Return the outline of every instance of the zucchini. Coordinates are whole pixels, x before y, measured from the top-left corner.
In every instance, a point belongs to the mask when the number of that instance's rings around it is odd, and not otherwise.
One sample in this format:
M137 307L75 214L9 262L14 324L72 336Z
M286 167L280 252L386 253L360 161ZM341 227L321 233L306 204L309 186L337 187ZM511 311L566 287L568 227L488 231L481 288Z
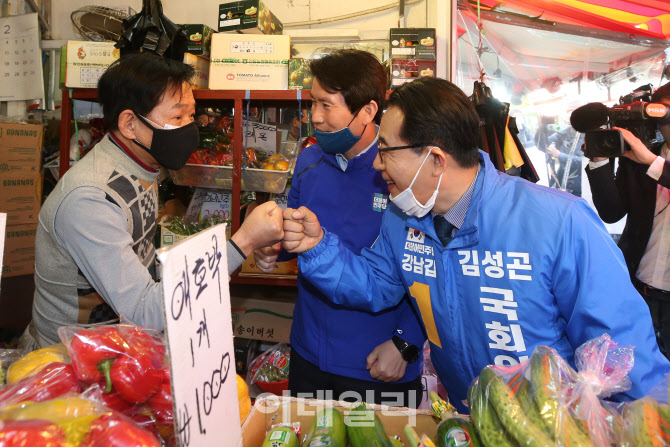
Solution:
M438 425L437 432L437 437L436 441L437 447L449 447L453 446L472 447L481 447L481 443L473 425L465 420L454 417L443 421Z
M497 375L491 367L485 367L480 374L480 380L488 383L486 391L488 395L488 401L496 412L501 423L520 445L541 447L551 445L554 443L539 427L535 426L525 413L514 394L509 388L502 378Z
M404 447L404 445L398 436L389 436L389 439L390 447Z
M332 447L346 447L346 429L342 412L338 409L333 407L327 407L318 411L312 420L311 426L304 443L303 447L325 446Z
M299 441L298 437L291 427L283 426L280 426L273 428L268 432L262 445L262 447L299 447Z
M468 403L473 421L483 445L487 447L514 447L515 445L511 440L504 429L500 424L499 420L495 412L490 406L481 391L481 387L478 378L469 390L468 397Z
M391 447L391 444L378 416L373 409L367 407L364 402L351 410L347 416L346 430L351 447Z

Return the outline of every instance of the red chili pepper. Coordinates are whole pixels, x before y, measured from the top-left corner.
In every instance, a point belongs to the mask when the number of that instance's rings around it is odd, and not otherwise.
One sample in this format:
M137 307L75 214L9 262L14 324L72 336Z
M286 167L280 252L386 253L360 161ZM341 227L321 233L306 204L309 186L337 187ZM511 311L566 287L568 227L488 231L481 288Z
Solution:
M45 367L44 369L32 376L27 377L12 385L6 387L0 391L0 407L7 405L20 403L26 401L41 402L49 400L70 392L76 393L80 392L80 386L74 373L72 365L58 362L54 362Z
M88 329L83 329L76 333L69 347L69 353L71 358L74 371L78 379L86 383L92 383L99 382L102 378L102 373L100 368L102 361L110 361L116 358L127 350L126 344L117 328L112 326L101 326Z
M111 366L109 373L109 377L113 387L123 399L130 403L142 403L147 401L160 387L163 380L163 375L161 370L154 367L150 358L146 355L134 351L133 355L125 355L116 359Z
M163 371L163 382L157 392L149 398L148 403L151 410L158 423L172 426L174 421L173 408L173 403L171 391L171 386L169 372L169 368L165 368Z
M153 366L156 368L161 368L164 361L166 349L165 345L160 341L143 331L137 327L133 327L123 331L123 336L127 343L129 348L129 352L133 350L148 356L152 361Z
M10 420L0 422L0 446L5 447L66 447L66 433L57 425L48 421L34 419L32 420Z
M159 447L162 445L153 434L137 425L131 421L118 415L110 414L105 414L91 423L89 427L89 431L79 447Z

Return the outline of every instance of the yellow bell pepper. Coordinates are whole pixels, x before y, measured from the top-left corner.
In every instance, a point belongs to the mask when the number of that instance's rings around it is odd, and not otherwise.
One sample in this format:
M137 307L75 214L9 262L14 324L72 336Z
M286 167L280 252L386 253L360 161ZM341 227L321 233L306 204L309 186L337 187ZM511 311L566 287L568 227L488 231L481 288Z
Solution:
M10 385L16 383L22 379L36 374L49 364L55 362L70 363L69 355L65 346L61 343L44 348L29 353L10 365L7 371L7 383Z
M77 396L68 396L47 401L37 403L29 401L3 408L0 412L0 420L17 420L40 419L58 423L71 419L86 416L100 415L101 406L93 401Z
M243 378L237 375L237 389L239 405L240 419L240 424L242 425L246 419L250 412L251 406L251 401L249 395L248 387L246 383Z

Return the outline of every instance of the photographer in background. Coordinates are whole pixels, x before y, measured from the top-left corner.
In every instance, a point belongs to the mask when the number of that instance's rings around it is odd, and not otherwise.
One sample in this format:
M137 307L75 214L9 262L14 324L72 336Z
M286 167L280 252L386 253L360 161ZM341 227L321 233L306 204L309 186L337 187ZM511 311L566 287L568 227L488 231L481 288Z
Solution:
M649 306L660 350L668 357L670 350L670 212L668 208L670 201L670 156L667 144L670 139L670 123L659 124L658 128L666 143L657 144L649 148L628 130L616 127L630 146L631 151L625 151L619 161L619 166L615 175L612 159L595 156L589 163L586 172L591 188L593 201L600 217L607 223L613 223L628 215L627 221L618 245L623 252L632 281ZM666 83L653 94L651 101L670 104L670 83Z

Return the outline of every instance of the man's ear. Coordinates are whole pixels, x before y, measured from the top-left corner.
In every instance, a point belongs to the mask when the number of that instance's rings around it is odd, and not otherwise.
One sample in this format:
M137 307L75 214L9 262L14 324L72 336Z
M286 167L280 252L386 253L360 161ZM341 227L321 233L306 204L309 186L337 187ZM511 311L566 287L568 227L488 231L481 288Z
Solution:
M379 108L377 102L373 100L361 108L360 114L363 114L364 117L363 122L366 126L371 123L374 122L375 117Z
M437 147L433 147L432 150L431 155L433 159L433 175L438 176L442 174L447 164L447 157L451 157L445 151Z
M130 140L136 139L135 128L136 126L141 125L138 120L134 113L131 110L127 109L122 111L117 121L118 125L118 130L122 136Z

